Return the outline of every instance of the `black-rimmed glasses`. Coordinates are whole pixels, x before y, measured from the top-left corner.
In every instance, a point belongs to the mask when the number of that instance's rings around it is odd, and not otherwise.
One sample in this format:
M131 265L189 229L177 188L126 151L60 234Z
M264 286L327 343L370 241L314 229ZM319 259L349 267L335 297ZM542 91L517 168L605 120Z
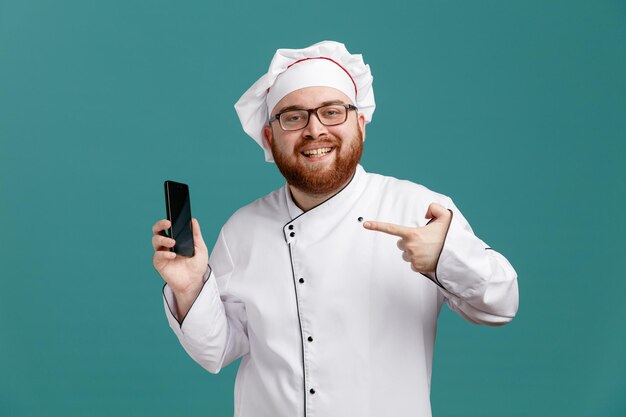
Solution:
M303 129L308 125L311 113L315 113L320 123L326 126L332 126L344 123L347 119L348 112L351 110L358 110L356 106L349 104L334 104L322 106L314 109L299 109L284 111L273 116L269 121L270 125L275 120L279 120L281 128L286 131L291 131Z

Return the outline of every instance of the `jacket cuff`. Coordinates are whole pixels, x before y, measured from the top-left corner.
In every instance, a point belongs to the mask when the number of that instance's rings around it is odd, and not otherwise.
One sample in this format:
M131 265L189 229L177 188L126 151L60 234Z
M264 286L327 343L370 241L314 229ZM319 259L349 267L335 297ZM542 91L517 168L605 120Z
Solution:
M469 298L483 292L488 282L485 277L489 277L490 269L489 259L485 252L488 246L478 238L474 234L470 228L464 225L453 215L434 274L429 274L436 284L451 293L461 298Z
M176 328L180 329L198 302L203 292L208 289L207 283L212 273L212 269L209 265L203 277L203 287L193 303L185 317L179 318L178 315L178 311L177 302L174 293L167 283L163 286L162 290L165 312L171 327L176 331ZM210 281L216 281L214 279Z

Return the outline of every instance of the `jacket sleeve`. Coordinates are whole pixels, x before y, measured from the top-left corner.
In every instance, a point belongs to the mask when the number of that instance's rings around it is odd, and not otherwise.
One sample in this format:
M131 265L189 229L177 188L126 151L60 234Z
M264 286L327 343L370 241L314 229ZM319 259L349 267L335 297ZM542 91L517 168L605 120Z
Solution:
M468 222L450 199L448 199L447 206L453 215L438 262L435 273L429 275L439 287L449 307L470 322L494 326L506 324L514 318L518 308L518 295L517 274L506 258L475 236Z
M205 281L202 289L185 317L180 322L177 316L176 300L172 291L167 284L163 289L163 296L166 315L170 326L178 338L185 351L200 365L211 373L217 373L225 366L249 352L249 343L247 333L247 318L244 303L228 294L228 285L235 268L226 244L223 229L209 259L209 266L204 276Z

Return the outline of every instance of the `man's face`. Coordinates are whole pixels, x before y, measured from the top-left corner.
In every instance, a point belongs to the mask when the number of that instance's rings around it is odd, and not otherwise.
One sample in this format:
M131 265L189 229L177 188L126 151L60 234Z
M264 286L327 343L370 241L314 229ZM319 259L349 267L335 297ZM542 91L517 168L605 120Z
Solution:
M284 131L281 127L279 121L275 121L263 131L271 148L275 163L290 185L308 194L321 195L337 191L352 178L362 153L365 124L364 116L351 109L345 123L333 126L324 126L314 113L310 115L308 125L303 129L295 131ZM278 102L272 112L272 116L287 108L312 109L328 104L353 104L347 96L334 88L326 87L307 87L290 93Z

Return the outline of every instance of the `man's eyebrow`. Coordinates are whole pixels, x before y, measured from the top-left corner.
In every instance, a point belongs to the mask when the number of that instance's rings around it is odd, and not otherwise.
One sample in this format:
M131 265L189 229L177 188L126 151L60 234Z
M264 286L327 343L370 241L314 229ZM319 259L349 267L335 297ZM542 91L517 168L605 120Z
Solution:
M293 106L288 106L280 109L276 114L294 110L304 110L306 109L302 106L296 105L291 105ZM338 100L331 100L323 102L319 107L336 104L348 104L343 101L344 100L340 100L336 99Z

